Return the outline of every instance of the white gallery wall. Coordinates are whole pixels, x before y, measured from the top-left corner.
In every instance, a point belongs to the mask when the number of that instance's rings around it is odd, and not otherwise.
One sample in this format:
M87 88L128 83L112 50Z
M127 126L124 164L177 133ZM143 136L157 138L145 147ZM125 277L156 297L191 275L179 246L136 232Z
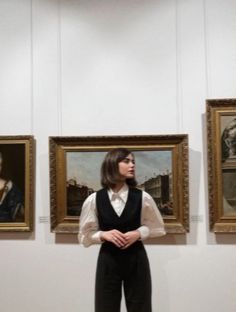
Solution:
M77 244L76 236L50 234L50 223L40 223L40 217L49 217L49 164L48 137L54 135L60 136L169 134L189 133L190 232L185 236L169 235L146 246L151 264L153 283L153 312L236 312L235 294L236 284L236 235L215 235L208 230L207 164L205 102L206 98L236 98L236 0L22 0L0 0L0 135L33 134L36 140L36 184L35 229L32 234L0 233L0 312L7 312L65 312L92 312L94 296L93 290L96 261L99 245L85 249ZM126 311L122 302L122 312Z

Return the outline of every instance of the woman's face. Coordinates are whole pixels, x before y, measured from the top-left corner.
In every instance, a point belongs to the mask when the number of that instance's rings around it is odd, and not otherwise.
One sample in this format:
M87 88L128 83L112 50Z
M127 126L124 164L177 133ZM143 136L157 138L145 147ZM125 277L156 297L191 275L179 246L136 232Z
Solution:
M132 154L129 154L128 156L123 159L123 160L118 163L118 167L122 182L123 181L126 181L124 180L129 179L134 178L135 174L135 163L134 158Z

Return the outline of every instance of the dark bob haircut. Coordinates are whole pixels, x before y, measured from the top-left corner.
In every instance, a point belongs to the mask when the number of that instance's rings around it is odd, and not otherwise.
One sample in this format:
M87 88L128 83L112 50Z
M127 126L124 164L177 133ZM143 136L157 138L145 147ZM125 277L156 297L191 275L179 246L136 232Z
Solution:
M105 157L101 167L101 185L105 188L111 188L115 186L119 181L120 178L119 171L118 163L125 159L128 155L132 154L133 155L131 151L125 148L115 148L108 152ZM130 178L132 179L126 179L126 183L131 187L135 187L137 184L137 182L135 178Z

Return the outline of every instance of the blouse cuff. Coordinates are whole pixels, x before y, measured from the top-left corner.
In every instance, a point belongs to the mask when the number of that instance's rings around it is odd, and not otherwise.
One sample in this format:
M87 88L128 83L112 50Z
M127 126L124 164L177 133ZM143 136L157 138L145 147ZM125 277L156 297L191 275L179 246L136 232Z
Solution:
M94 233L91 237L91 238L94 244L95 243L102 243L102 241L100 237L102 231L98 231Z
M140 227L136 230L138 230L140 234L140 240L144 240L148 238L150 234L150 231L148 227L144 225Z
M160 237L166 235L166 232L164 228L159 228L161 229L153 229L150 233L150 238Z

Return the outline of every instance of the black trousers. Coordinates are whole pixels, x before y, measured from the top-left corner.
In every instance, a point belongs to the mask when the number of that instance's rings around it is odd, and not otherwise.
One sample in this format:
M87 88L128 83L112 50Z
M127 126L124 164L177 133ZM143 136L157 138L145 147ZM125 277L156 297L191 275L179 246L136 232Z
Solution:
M95 291L95 312L120 312L120 308L122 292L122 285L124 288L125 299L127 310L129 312L152 312L151 303L151 280L149 263L146 252L143 246L142 242L136 242L135 244L126 250L121 250L113 245L104 243L101 247L97 263Z

